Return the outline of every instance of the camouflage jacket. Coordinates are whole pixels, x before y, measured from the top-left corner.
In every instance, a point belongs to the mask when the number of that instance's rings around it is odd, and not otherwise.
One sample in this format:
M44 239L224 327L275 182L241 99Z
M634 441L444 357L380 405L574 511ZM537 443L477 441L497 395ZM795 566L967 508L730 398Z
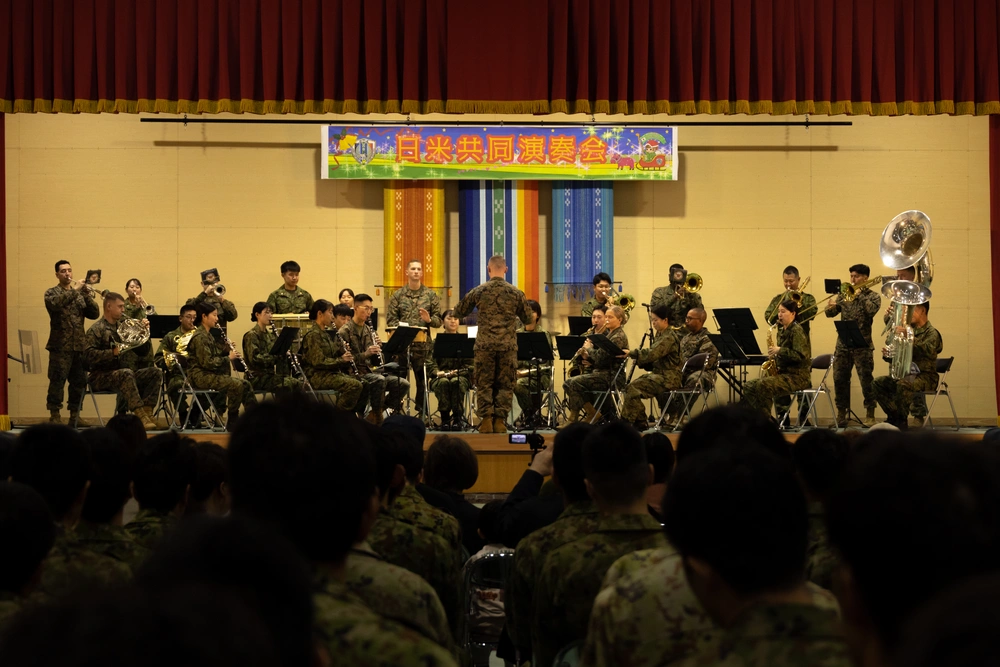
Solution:
M296 286L296 290L288 291L283 285L271 292L266 301L274 314L298 314L307 313L314 304L314 300L310 293L300 287Z
M368 607L342 583L320 572L314 578L315 629L325 645L334 664L362 667L457 667L453 656L444 648L415 631L380 616Z
M413 629L450 652L455 652L455 644L445 611L434 589L421 577L403 568L388 563L365 542L354 547L348 556L346 567L346 587L370 608L381 616Z
M352 320L339 329L338 334L340 338L347 342L356 364L361 374L370 373L371 369L380 365L378 354L369 354L366 350L375 343L371 332L366 324L358 325Z
M810 342L803 329L797 322L793 322L788 328L778 327L777 344L780 349L775 358L779 372L792 375L810 377L812 360Z
M569 504L556 521L528 535L517 544L509 592L505 602L508 632L517 646L527 647L531 645L535 595L536 589L546 556L555 549L574 542L591 533L597 526L599 515L592 502L587 501Z
M718 360L719 354L717 349L708 336L708 331L704 327L696 333L687 332L680 340L680 355L683 362L698 354L705 353L709 353L709 367L713 369L709 371L713 380L716 372L714 368ZM700 371L701 367L694 369L689 369L688 372Z
M595 308L599 305L611 305L610 299L602 303L595 296L586 301L581 308L581 316L591 317Z
M188 363L187 370L188 376L192 383L197 384L200 378L207 375L218 376L229 376L231 372L230 361L228 357L229 351L227 347L211 333L199 325L188 343Z
M346 351L346 346L337 331L321 329L315 322L311 322L301 328L301 342L299 352L300 362L307 373L319 371L349 372L351 363L342 358Z
M275 375L275 366L279 358L269 353L278 337L268 330L261 330L259 326L255 325L245 333L242 340L243 358L252 372L264 375Z
M455 308L455 315L459 318L465 317L478 307L478 328L475 349L500 351L517 349L517 342L515 334L518 320L525 324L530 323L530 313L524 293L500 277L496 277L472 289L459 303Z
M437 359L432 352L427 361L428 377L432 379L437 371L451 371L455 370L459 371L458 375L471 378L474 370L474 359L449 358ZM435 345L438 340L435 336Z
M0 591L0 633L2 633L8 622L20 611L23 601L21 597L6 591Z
M817 302L813 295L806 293L802 293L802 298L800 307L797 313L796 322L801 322L816 315L817 311ZM777 320L778 307L789 292L782 292L774 297L769 304L765 311L765 321L769 326L774 324ZM811 322L808 321L800 324L808 340L810 333L810 326Z
M665 376L673 373L679 382L682 363L680 352L680 342L675 332L668 328L655 334L650 348L633 350L630 354L636 359L639 366L645 370Z
M827 317L835 317L838 313L842 315L842 321L856 321L865 339L872 347L872 328L873 320L881 307L881 299L880 295L868 288L864 288L853 301L847 301L840 294L832 304L828 305L824 312ZM842 349L843 347L838 338L837 346Z
M32 592L31 599L45 600L62 596L92 586L107 586L126 583L131 579L132 573L130 566L111 557L90 551L79 542L74 533L65 531L58 525L55 543L43 563L41 580L38 587Z
M234 303L229 300L222 301L213 295L211 296L203 292L187 300L186 305L199 306L204 303L210 303L218 309L219 315L219 324L225 327L225 323L235 321L238 317L238 312Z
M134 350L129 350L115 356L113 348L117 345L121 345L122 341L117 332L117 326L112 324L102 317L89 328L86 334L86 343L83 354L85 367L91 371L110 371L132 367L131 362L135 358Z
M442 326L442 320L440 308L440 299L434 291L421 284L419 289L411 290L407 285L395 291L389 299L386 309L386 326L395 327L404 322L411 326L438 328ZM425 323L420 317L419 312L420 308L426 309L430 317L430 323Z
M138 304L134 304L126 298L124 305L124 317L127 318L141 320L148 319L144 308Z
M593 364L588 360L584 360L581 356L577 356L572 359L570 366L571 369L579 369L582 374L588 374L593 372ZM586 338L586 337L595 333L595 328L592 326L583 333L581 337ZM607 329L605 326L600 333L607 334Z
M712 620L688 585L681 557L671 545L665 548L637 551L620 558L609 568L592 608L581 664L590 667L615 667L619 665L634 667L654 667L673 663L709 650L718 643L722 630ZM839 607L832 593L812 584L807 584L816 606L839 614Z
M809 520L806 567L806 580L828 590L832 588L834 571L837 561L834 551L830 545L828 539L823 507L821 503L816 502L809 505Z
M430 532L442 538L456 550L460 553L462 548L462 538L460 524L454 516L427 503L413 484L407 483L387 511L393 517L403 522Z
M675 289L676 285L671 284L656 288L650 297L650 310L654 309L660 305L665 305L669 311L668 318L670 327L678 327L683 325L687 314L691 309L704 307L700 294L685 292L682 297L678 297Z
M851 667L853 663L848 654L848 649L839 626L837 615L829 610L806 604L755 605L744 612L732 627L722 635L717 645L702 653L679 663L679 667Z
M921 376L929 378L936 385L938 378L936 363L938 356L943 351L943 339L938 331L929 321L922 327L913 327L914 336L912 362L919 368Z
M161 339L154 356L154 361L155 365L163 370L168 369L164 357L164 352L171 353L177 353L178 339L186 333L179 327L168 333ZM174 369L171 373L178 373ZM185 348L185 357L188 351ZM196 329L191 331L196 332Z
M150 509L141 509L133 520L124 526L124 532L139 545L148 549L153 549L163 536L177 524L177 519L172 515L163 513Z
M602 371L611 372L617 369L618 366L624 359L612 356L606 353L595 345L588 353L588 358L593 365L593 371ZM629 349L629 342L623 326L613 330L606 330L604 334L616 345L623 350Z
M81 521L74 530L74 534L82 547L89 551L110 557L129 566L133 574L150 554L150 550L134 541L125 531L123 527L109 524L97 524Z
M45 348L50 351L83 351L85 347L84 332L84 319L98 319L101 315L98 305L92 298L84 296L81 291L59 285L45 290L44 302L50 318L50 334Z
M619 558L639 549L662 548L668 545L659 522L648 514L601 516L593 532L571 543L560 546L548 552L536 584L536 601L533 612L532 664L551 665L558 651L571 642L585 638L592 605L599 591L607 569Z

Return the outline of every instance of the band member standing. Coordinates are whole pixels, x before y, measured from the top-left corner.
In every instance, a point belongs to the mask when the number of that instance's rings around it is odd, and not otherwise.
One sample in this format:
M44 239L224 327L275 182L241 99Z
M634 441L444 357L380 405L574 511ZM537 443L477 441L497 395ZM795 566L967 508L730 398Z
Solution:
M606 332L606 318L607 306L599 305L594 307L593 313L591 315L592 326L581 335L584 337L596 334L602 334ZM593 364L589 359L582 356L582 348L572 359L570 363L570 370L569 374L571 377L592 372Z
M518 361L516 374L517 378L513 391L524 416L523 423L527 424L532 422L542 403L541 398L543 394L549 390L552 371L548 361L544 366L524 360ZM547 333L541 325L542 311L539 302L529 299L527 302L533 322L518 328L518 332L532 332ZM546 335L548 341L551 349L551 339Z
M201 390L214 390L225 394L227 401L227 417L226 430L231 432L238 416L240 407L256 403L256 399L250 381L232 376L230 362L240 356L236 349L230 350L211 333L219 320L219 312L212 303L204 302L198 308L200 317L196 322L198 327L188 344L189 358L188 376L193 388ZM220 413L222 406L216 406Z
M643 399L660 397L675 389L679 389L682 383L679 339L674 331L670 329L670 324L667 305L661 304L652 309L650 313L650 321L655 333L650 349L632 349L628 355L641 367L649 371L628 384L621 411L621 419L632 423L640 432L646 429L648 425Z
M179 322L180 326L165 335L161 340L154 357L155 365L166 373L166 391L167 397L177 410L180 422L183 426L187 419L188 406L186 397L182 395L183 377L178 357L188 357L188 344L196 329L197 309L194 305L183 305L180 310ZM201 419L200 413L196 419L190 420L197 426Z
M314 302L312 296L305 290L298 286L299 276L301 269L299 264L291 259L281 264L280 269L284 284L269 295L266 302L270 307L273 314L300 314L308 312Z
M902 429L907 429L907 415L916 392L932 391L936 389L939 379L936 367L937 358L944 348L941 335L928 320L929 302L914 306L910 324L913 329L913 349L912 362L920 371L915 375L909 375L897 381L890 376L877 377L873 383L873 392L877 402L886 413L888 422ZM904 333L905 327L901 326L896 329L896 333Z
M342 304L335 305L324 299L319 299L310 307L309 314L310 323L302 328L300 352L301 364L314 390L331 390L337 392L337 407L344 410L353 410L357 404L363 388L362 380L348 376L353 358L337 331L347 324L351 316L351 309Z
M158 368L150 367L134 370L135 360L127 358L135 351L122 349L122 341L118 334L118 324L124 314L125 304L123 295L111 292L106 295L103 305L103 317L87 330L84 359L89 371L88 381L93 391L116 391L129 410L138 416L146 430L152 430L157 427L152 415L162 381L162 373Z
M147 311L147 304L142 296L142 283L137 277L127 280L126 289L127 298L125 302L124 317L142 321L148 329L149 323ZM133 350L137 368L148 368L153 366L153 355L152 342L148 341L141 346Z
M400 412L402 405L402 398L408 393L409 383L405 380L395 376L386 376L372 372L373 368L379 365L380 346L374 342L371 329L367 323L373 309L371 296L362 293L355 296L353 318L341 327L339 334L348 345L355 364L361 376L360 380L364 385L357 403L354 408L360 415L369 404L371 409L367 419L372 423L381 424L385 405L393 411Z
M909 411L917 423L922 424L926 417L928 411L926 401L926 397L922 394L914 394L913 401ZM912 266L896 270L896 279L914 282L916 279L916 267ZM883 319L884 325L889 325L893 318L894 302L889 301Z
M779 305L791 296L792 292L799 293L801 297L795 322L801 322L800 326L805 334L807 340L811 343L810 334L810 321L817 313L817 302L813 295L800 290L800 272L795 266L789 265L783 271L782 277L785 291L774 296L765 311L765 320L768 325L774 325L777 320L777 313ZM774 402L776 410L780 413L786 412L790 409L792 401L791 397L779 396ZM799 422L804 424L806 417L806 402L799 400Z
M344 288L339 292L338 299L339 303L346 305L353 310L354 304L354 299L355 293L349 288Z
M465 399L470 387L474 367L472 359L463 359L439 358L432 352L428 368L431 389L437 398L442 430L456 430L462 428L465 421L464 408ZM453 334L458 333L460 321L455 315L454 310L450 309L443 314L444 333Z
M442 325L439 297L435 292L422 284L423 271L422 264L418 259L411 259L407 266L407 285L393 293L387 304L386 325L390 327L397 327L402 321L411 326L437 328ZM411 343L410 354L413 364L414 380L416 384L416 402L419 414L423 415L425 403L425 387L424 364L428 359L431 348L428 332L427 341ZM405 354L395 359L400 365L405 376L409 363Z
M568 379L564 386L569 412L567 423L579 421L581 409L586 411L588 421L595 424L601 417L590 400L590 395L608 390L620 364L628 353L629 342L622 326L624 319L624 310L618 306L613 306L607 309L606 320L607 331L605 335L623 351L621 357L613 357L604 351L595 347L589 337L581 349L581 357L593 364L592 372ZM617 383L620 388L625 384L625 377L619 373Z
M835 389L835 399L837 410L837 425L842 428L847 426L850 407L851 377L852 367L856 368L862 389L866 414L864 425L869 427L875 424L875 412L876 403L872 388L874 360L872 338L872 326L874 317L880 309L881 301L880 295L866 286L850 302L840 295L824 309L825 315L831 318L840 313L842 321L856 321L869 347L865 349L848 350L838 336L836 346L833 373ZM855 264L849 268L851 285L860 285L869 279L870 269L866 264Z
M678 324L684 321L686 313L693 308L699 308L703 306L701 296L697 293L690 292L685 289L685 281L688 273L681 264L672 264L669 270L669 284L655 289L650 298L650 308L654 309L659 305L667 305L669 321Z
M85 347L84 319L98 319L101 312L93 297L93 292L81 282L74 283L72 268L68 261L62 260L55 263L55 273L59 284L45 291L44 302L50 318L50 335L45 347L49 352L48 375L49 382L46 400L51 422L61 423L60 409L62 405L64 384L69 383L68 401L71 423L83 426L90 425L79 418L79 409L87 378L83 360L83 351Z
M216 291L221 279L216 268L201 272L203 292L185 302L198 308L203 304L213 305L218 312L217 316L219 323L224 329L227 323L235 321L238 317L238 312L234 304L225 298L225 294L217 296Z
M791 300L786 300L778 306L778 325L777 345L769 348L768 353L776 362L778 375L752 380L744 386L743 401L750 410L757 410L769 415L772 402L777 403L776 398L789 396L794 392L807 388L810 384L811 362L811 345L802 328L796 321L798 308L797 304Z
M479 433L506 432L505 422L512 405L517 359L516 327L518 318L524 325L530 322L530 313L524 293L506 281L507 265L503 255L494 255L487 262L488 281L472 289L455 308L455 315L460 319L468 315L478 306L478 330L474 347L475 359L474 381L477 398L477 413L481 420Z
M291 376L290 367L285 356L277 357L269 353L278 337L270 329L272 310L267 302L257 302L252 309L252 319L256 325L245 333L242 341L243 357L251 373L250 382L256 392L267 392L290 391L302 388L302 381Z
M595 295L583 304L581 311L581 316L590 317L593 312L595 307L599 305L607 307L613 305L610 301L610 296L612 292L612 280L609 274L604 272L600 272L593 277L593 283Z

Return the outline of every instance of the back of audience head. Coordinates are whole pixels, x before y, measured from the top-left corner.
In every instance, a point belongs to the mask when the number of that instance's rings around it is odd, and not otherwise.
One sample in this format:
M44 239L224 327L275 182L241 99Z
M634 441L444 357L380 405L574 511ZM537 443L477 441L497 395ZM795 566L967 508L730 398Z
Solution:
M854 452L845 473L826 504L830 543L841 553L842 607L850 638L877 646L887 654L897 647L904 617L941 591L967 577L995 570L1000 558L1000 455L988 448L943 440L930 433L916 433L869 445Z
M229 477L233 511L251 516L275 526L311 561L334 564L342 563L353 544L364 538L363 523L377 503L375 469L372 442L365 424L348 412L340 411L330 405L294 396L289 396L251 406L241 418L232 435L229 446Z
M40 575L40 566L54 543L56 528L48 506L40 494L29 486L15 482L0 481L0 546L0 591L20 596L25 595L36 585Z
M503 504L503 500L495 500L485 503L479 512L478 521L478 533L487 545L501 543L500 527L500 510Z
M17 437L8 431L0 431L0 480L6 480L12 475L11 468L15 446L17 441Z
M436 438L426 453L424 467L424 475L425 483L438 490L459 493L473 486L478 478L479 470L476 454L465 440L453 436L441 435Z
M88 446L90 463L89 476L90 484L81 514L81 519L94 524L121 524L122 515L125 505L131 497L132 459L125 444L115 431L105 428L91 428L83 431L83 437Z
M20 436L14 452L11 475L14 481L22 482L34 488L45 500L55 520L71 527L77 521L85 499L89 469L89 458L86 445L81 434L68 426L53 424L40 424L28 428Z
M141 447L147 439L147 434L139 417L130 413L114 415L105 426L116 433L122 440L126 448L125 450L130 460L134 459Z
M1000 427L992 427L985 432L983 438L984 443L1000 444Z
M648 462L653 467L653 484L662 484L667 482L673 471L676 460L675 452L672 444L665 434L658 432L651 432L642 436Z
M589 434L582 444L584 474L588 493L601 511L617 510L622 511L641 502L643 513L647 511L645 503L645 491L650 482L652 474L647 458L645 445L639 433L631 426L623 422L614 422L599 427Z
M195 457L192 447L194 442L191 438L180 436L175 430L149 438L141 447L135 461L133 477L134 494L141 510L151 510L165 514L174 513L182 513L188 500L191 485L195 478Z
M424 423L417 418L399 414L394 414L384 420L381 428L386 431L401 434L405 440L400 441L401 449L399 453L403 458L402 463L408 481L415 484L419 481L424 465L424 451L423 446L426 430Z
M594 429L591 424L580 422L576 422L568 425L556 434L553 444L552 478L564 497L566 504L589 501L589 496L584 479L583 456L583 443L586 438Z
M198 442L193 447L195 466L195 477L190 489L189 498L185 513L189 515L196 514L207 514L215 516L223 516L229 513L230 506L229 489L227 484L228 462L228 454L226 449L217 444L209 442Z
M766 593L790 591L804 583L808 520L806 502L789 463L758 446L736 448L714 447L685 458L680 462L667 488L663 503L664 529L668 538L681 554L693 590L717 622L728 627L742 605Z
M825 429L813 429L803 434L797 439L792 448L792 458L797 474L804 486L809 500L824 500L833 488L846 466L850 448L845 437L833 431Z
M404 462L412 459L407 453L408 449L408 439L401 433L376 428L372 436L375 467L375 484L380 501L389 506L404 488L407 478Z
M748 446L756 444L770 450L781 458L790 459L789 445L771 418L757 411L751 411L739 405L727 405L703 412L689 422L683 429L679 437L676 455L678 463L692 453L719 445L730 446Z

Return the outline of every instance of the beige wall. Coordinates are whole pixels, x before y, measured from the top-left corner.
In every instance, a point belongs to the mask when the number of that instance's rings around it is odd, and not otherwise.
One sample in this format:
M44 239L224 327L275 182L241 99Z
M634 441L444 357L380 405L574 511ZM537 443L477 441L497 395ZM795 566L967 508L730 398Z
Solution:
M369 290L382 280L382 183L321 181L318 126L229 126L141 124L136 116L7 115L6 120L8 333L15 353L18 329L36 329L43 345L49 330L41 293L55 282L52 267L57 258L69 259L80 277L89 268L103 268L105 287L120 289L132 275L144 280L146 299L166 314L198 291L199 270L217 265L241 314L230 335L237 341L248 327L250 306L280 285L278 264L293 257L303 265L302 285L316 297L334 298L340 287ZM666 267L675 260L704 276L706 307L750 306L758 317L770 298L781 289L781 268L794 263L821 293L823 277L846 277L848 265L863 261L879 273L878 240L883 226L900 211L919 207L934 223L933 253L936 266L932 320L944 336L945 354L957 356L951 387L961 417L996 416L990 301L989 210L986 118L944 117L853 118L853 128L680 128L680 181L673 183L623 183L615 185L617 279L641 302L666 279ZM43 416L46 375L23 375L13 367L10 412L13 417ZM458 286L457 184L448 185L450 283ZM541 184L542 276L548 276L551 201L549 184ZM565 316L575 309L544 294L543 305L549 330L567 331ZM813 352L833 351L834 325L822 317L813 330ZM628 325L629 338L637 343L644 331L639 316ZM855 379L852 405L861 411L861 392ZM886 367L876 360L876 375Z

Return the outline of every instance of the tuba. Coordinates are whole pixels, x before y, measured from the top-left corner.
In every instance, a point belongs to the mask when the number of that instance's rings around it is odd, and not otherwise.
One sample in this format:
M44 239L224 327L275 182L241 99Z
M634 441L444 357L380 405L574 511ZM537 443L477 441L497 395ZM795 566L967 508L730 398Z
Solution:
M140 346L149 341L150 337L149 329L140 320L128 318L122 318L119 322L117 329L117 333L122 342L119 348L119 354Z

